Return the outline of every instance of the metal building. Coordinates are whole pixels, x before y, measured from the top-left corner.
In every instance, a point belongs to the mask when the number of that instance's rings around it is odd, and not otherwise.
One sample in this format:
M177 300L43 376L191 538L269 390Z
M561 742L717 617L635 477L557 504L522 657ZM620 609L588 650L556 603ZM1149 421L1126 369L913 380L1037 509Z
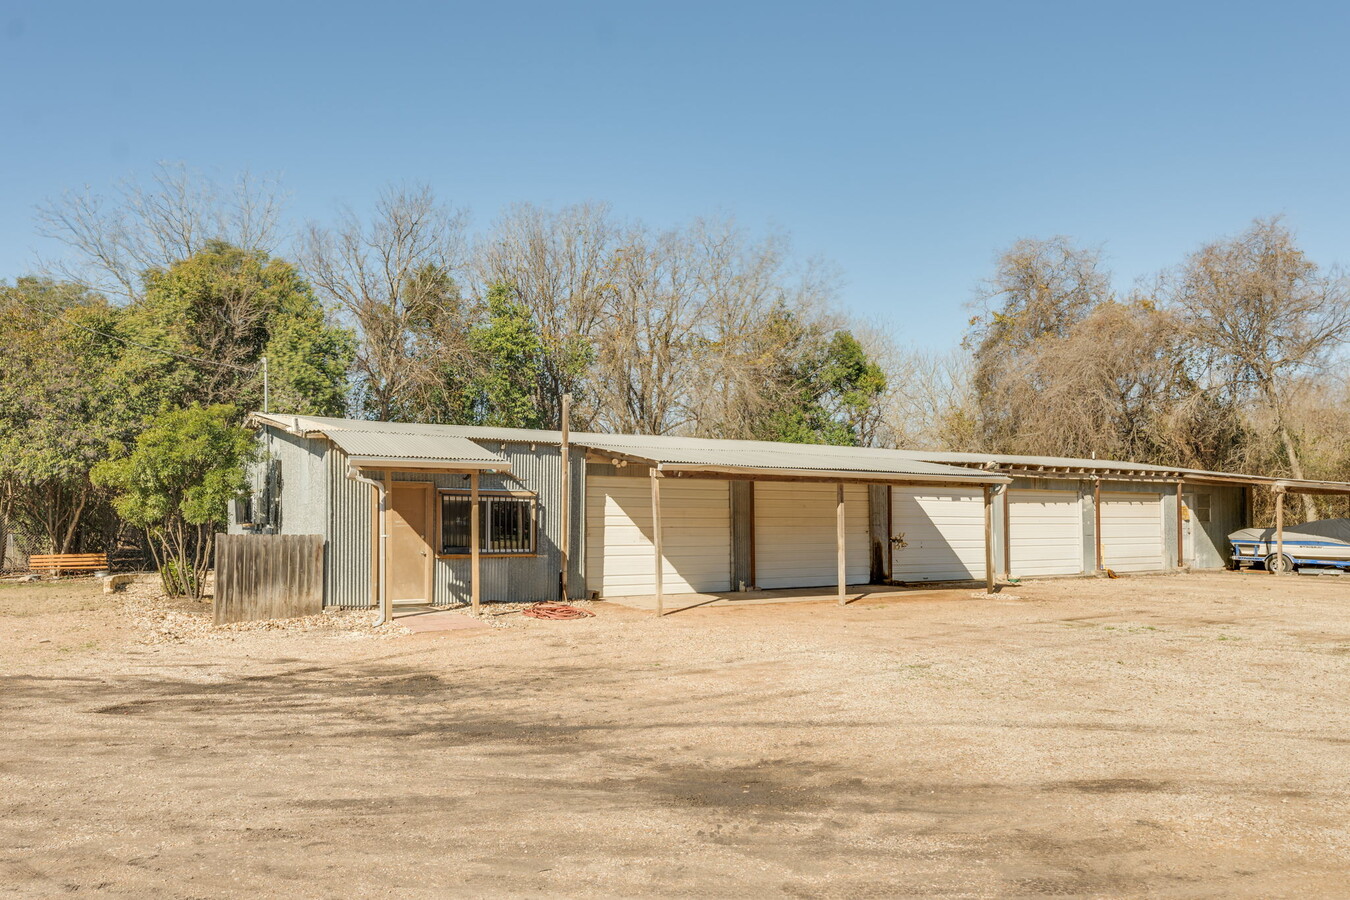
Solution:
M1248 523L1252 487L1276 485L1275 479L1112 461L926 452L654 436L574 434L553 431L396 423L254 413L250 420L264 449L251 502L237 504L231 530L323 535L325 542L325 605L362 608L491 601L546 601L566 597L656 597L658 610L664 595L825 586L843 598L847 585L974 581L991 586L999 576L1072 576L1109 570L1134 573L1223 568L1230 557L1226 535Z

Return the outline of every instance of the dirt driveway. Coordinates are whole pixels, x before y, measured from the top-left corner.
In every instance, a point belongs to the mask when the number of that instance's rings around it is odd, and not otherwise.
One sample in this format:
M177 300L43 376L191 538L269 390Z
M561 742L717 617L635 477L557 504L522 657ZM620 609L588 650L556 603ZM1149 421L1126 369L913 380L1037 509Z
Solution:
M578 622L513 621L515 627L380 637L363 627L215 632L192 610L163 610L147 599L104 598L86 584L0 588L0 896L50 896L74 891L139 897L744 896L1346 896L1350 886L1350 579L1221 574L1025 584L992 601L965 591L930 591L841 609L826 603L690 611L661 620L599 603L596 618Z

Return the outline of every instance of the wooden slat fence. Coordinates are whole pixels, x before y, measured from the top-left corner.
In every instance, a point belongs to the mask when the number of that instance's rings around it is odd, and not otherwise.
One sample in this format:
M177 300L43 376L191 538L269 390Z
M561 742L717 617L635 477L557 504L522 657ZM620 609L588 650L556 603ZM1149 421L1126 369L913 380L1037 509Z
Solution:
M323 611L323 562L324 540L322 535L237 535L217 534L216 538L215 559L214 620L216 624L244 621L284 618L317 614Z

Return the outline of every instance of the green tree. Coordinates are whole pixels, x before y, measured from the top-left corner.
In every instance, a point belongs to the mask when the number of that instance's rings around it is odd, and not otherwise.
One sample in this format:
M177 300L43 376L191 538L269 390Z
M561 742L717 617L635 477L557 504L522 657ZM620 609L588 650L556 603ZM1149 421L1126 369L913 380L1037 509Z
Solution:
M480 424L508 427L536 428L541 424L541 405L537 390L544 354L544 346L528 308L516 299L514 288L506 284L496 284L490 288L485 299L484 321L470 330L469 345L480 369L472 385L474 419Z
M882 369L868 354L852 333L841 329L826 337L813 328L803 324L790 310L777 309L764 331L775 348L775 357L767 373L775 385L770 393L778 400L759 417L750 430L754 439L849 446L862 444L869 417L875 416L888 382Z
M234 424L239 414L235 407L223 404L207 406L196 405L163 412L129 445L113 444L112 457L94 466L92 480L110 491L114 508L124 520L147 531L168 593L200 597L210 564L214 532L226 519L228 502L247 490L246 468L257 452L251 432Z
M880 365L870 357L864 347L850 331L842 330L834 333L823 350L823 356L812 380L818 388L818 403L824 407L830 420L849 429L851 443L861 443L873 417L877 414L878 401L887 389L887 378Z
M166 269L152 269L146 274L144 294L127 308L124 330L136 342L127 348L122 369L127 380L155 393L152 408L164 402L177 407L189 402L233 404L242 410L263 408L262 356L269 361L270 407L273 411L319 415L340 415L345 409L347 374L354 355L353 333L336 325L295 268L284 260L212 241L204 249Z
M425 265L413 273L401 293L401 319L376 316L374 308L367 313L367 329L388 328L403 335L398 351L405 363L398 368L402 387L382 395L373 394L369 379L359 384L360 406L367 415L401 421L460 424L473 419L471 383L478 365L468 340L474 312L455 279L446 270L434 265Z
M14 286L0 286L0 404L0 497L3 501L1 529L21 524L42 534L48 551L71 552L79 541L81 525L100 507L100 495L90 480L90 469L106 456L108 443L133 435L138 421L135 408L115 379L121 345L99 333L115 331L122 314L99 295L72 285L39 278L20 278Z

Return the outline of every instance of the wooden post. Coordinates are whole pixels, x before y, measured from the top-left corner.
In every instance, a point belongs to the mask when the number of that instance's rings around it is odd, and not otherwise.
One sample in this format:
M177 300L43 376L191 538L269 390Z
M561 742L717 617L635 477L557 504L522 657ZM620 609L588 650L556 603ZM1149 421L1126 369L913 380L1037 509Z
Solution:
M749 554L749 589L757 589L756 548L756 525L755 502L755 483L752 479L748 484Z
M993 509L992 504L994 487L986 484L983 488L984 513L985 584L986 593L993 593L995 585L994 568Z
M652 518L652 532L654 552L654 586L656 606L656 616L663 616L663 573L664 565L662 543L660 499L660 479L658 471L654 468L650 470Z
M837 562L838 604L843 605L847 602L846 595L846 527L845 488L843 483L837 483L837 490L836 529L837 547Z
M1284 546L1284 503L1285 493L1282 487L1276 486L1275 491L1275 517L1277 544L1276 566L1275 573L1284 574L1284 556L1283 552Z
M370 546L371 550L370 573L371 607L381 607L381 596L380 592L382 573L380 554L383 528L383 509L380 502L381 490L372 484L370 502Z
M383 557L383 564L380 568L380 592L382 621L387 624L392 622L392 603L389 590L390 585L389 574L390 562L388 549L390 525L390 508L392 501L392 483L391 472L385 469L383 479L384 483L383 502L380 513L380 539L384 550Z
M1011 501L1010 484L1003 486L1000 490L1002 498L1002 506L1003 546L1004 558L1003 575L1005 580L1011 578L1011 526L1010 509ZM1079 526L1081 530L1081 515Z
M568 581L570 538L570 462L569 453L571 394L567 393L562 396L560 453L561 461L561 497L559 506L560 518L560 558L561 562L560 581L560 593L562 601L566 602L569 598Z
M1094 481L1093 489L1094 507L1094 537L1095 567L1097 572L1104 571L1102 531L1101 524L1102 519L1101 512L1101 480L1098 476Z
M470 474L470 546L471 568L471 601L473 612L477 615L480 611L480 543L481 523L479 485L480 474L477 470Z
M1184 541L1184 510L1183 487L1182 481L1178 481L1176 487L1176 501L1177 505L1176 524L1177 556L1177 569L1185 568Z

